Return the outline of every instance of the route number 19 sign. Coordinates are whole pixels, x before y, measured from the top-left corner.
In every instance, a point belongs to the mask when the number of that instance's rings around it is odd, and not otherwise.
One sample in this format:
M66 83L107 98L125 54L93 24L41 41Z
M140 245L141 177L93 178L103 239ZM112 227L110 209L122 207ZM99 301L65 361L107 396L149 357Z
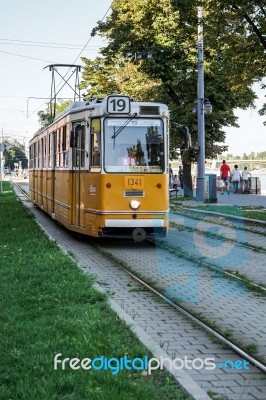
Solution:
M129 114L130 112L130 98L127 96L112 95L107 97L107 112L110 114Z

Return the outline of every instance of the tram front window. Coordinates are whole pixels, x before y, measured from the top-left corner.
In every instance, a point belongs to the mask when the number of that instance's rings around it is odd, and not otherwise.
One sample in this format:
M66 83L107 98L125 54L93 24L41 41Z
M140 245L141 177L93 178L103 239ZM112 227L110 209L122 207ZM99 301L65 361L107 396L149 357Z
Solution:
M105 147L104 154L104 163L106 172L133 172L162 173L164 170L164 149L163 122L159 119L152 119L136 118L129 120L125 118L106 118L104 126L104 143Z

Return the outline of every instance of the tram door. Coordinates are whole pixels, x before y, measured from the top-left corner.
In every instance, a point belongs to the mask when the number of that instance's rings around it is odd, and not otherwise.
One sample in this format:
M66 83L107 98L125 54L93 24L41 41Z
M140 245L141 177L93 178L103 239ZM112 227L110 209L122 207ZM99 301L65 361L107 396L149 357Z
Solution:
M84 182L85 176L84 172L85 168L85 125L79 124L74 124L72 133L73 137L72 150L72 215L72 219L71 223L76 226L83 227L85 226L84 209Z
M56 132L54 131L50 133L49 132L48 141L48 159L47 172L46 181L47 179L46 188L46 192L45 192L47 200L47 207L48 213L52 215L53 217L55 210L55 173L56 157L55 153L56 145Z

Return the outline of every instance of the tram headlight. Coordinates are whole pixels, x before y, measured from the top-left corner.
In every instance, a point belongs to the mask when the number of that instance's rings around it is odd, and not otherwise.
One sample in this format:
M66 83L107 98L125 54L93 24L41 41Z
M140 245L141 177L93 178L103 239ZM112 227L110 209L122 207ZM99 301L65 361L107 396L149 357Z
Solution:
M140 202L136 200L131 200L129 204L130 204L130 207L134 210L138 209L140 205Z

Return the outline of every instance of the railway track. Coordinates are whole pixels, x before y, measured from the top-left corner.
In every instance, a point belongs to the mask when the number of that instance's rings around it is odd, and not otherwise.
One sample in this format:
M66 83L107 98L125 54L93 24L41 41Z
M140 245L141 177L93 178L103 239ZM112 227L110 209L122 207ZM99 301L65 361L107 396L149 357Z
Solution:
M181 214L195 220L200 220L205 219L211 222L218 223L221 225L227 226L229 224L235 228L241 230L245 230L246 232L257 233L260 235L266 236L266 222L232 215L228 215L220 213L195 209L183 208L177 207L173 207L173 213Z
M206 258L198 258L193 252L191 246L189 246L190 253L179 245L175 245L176 240L173 240L172 237L176 238L177 231L172 228L168 239L156 239L156 241L152 244L159 247L163 250L179 258L182 258L201 268L206 268L217 272L221 272L221 267L212 260L212 263ZM121 267L126 268L132 277L151 290L157 292L159 296L164 298L168 303L168 301L177 308L178 307L193 318L200 324L215 335L221 335L220 338L223 342L225 340L230 347L234 348L236 345L232 340L232 346L230 346L230 340L223 334L218 332L209 325L180 304L174 302L160 290L158 290L160 283L156 287L148 284L147 279L141 277L140 275L133 272L132 268L127 268L125 262L119 262L116 257L112 257L113 261L118 263ZM266 294L266 288L262 285L257 284L233 273L231 273L226 270L222 270L223 276L222 280L227 278L235 280L241 284L246 285L247 289L253 288L256 293ZM109 257L112 255L105 252L103 246L97 246L97 249ZM195 230L191 229L191 225L187 227L182 225L182 227L190 233L194 234ZM236 241L233 241L234 243L250 250L250 245L245 245ZM18 185L19 190L28 197L27 191L20 185ZM221 235L212 233L210 237L221 239ZM222 237L222 241L233 242L231 239ZM198 229L195 231L201 234L206 234L206 230L202 231ZM239 346L239 354L244 350ZM266 251L260 249L260 253L265 253ZM251 357L247 351L247 357ZM182 231L182 235L184 235L183 230ZM191 243L188 239L187 242ZM177 223L176 226L180 226ZM255 366L256 361L254 361Z
M200 217L194 214L180 213L171 213L170 221L170 225L180 231L181 235L177 244L170 235L165 245L162 241L157 241L157 245L161 245L186 256L188 255L196 261L203 263L211 268L222 270L227 276L234 277L241 280L256 290L265 291L266 283L266 243L265 228L259 227L259 231L249 230L245 230L244 219L241 224L228 220L226 216L220 217L216 220L210 219L209 215L204 215Z
M108 254L104 251L102 251L101 247L96 245L97 250L101 252L108 258L108 257L121 268L125 271L137 282L163 300L172 307L177 310L192 321L225 344L235 352L242 357L247 360L253 365L258 368L266 374L266 362L260 360L235 342L227 337L216 329L214 329L211 325L206 323L183 306L175 302L161 291L157 289L154 285L150 284L147 280L141 277L125 266L125 264Z
M167 250L171 253L175 254L178 256L183 257L192 261L202 267L202 266L218 272L222 272L224 276L230 279L234 279L246 285L250 289L262 294L266 295L266 291L265 282L259 284L252 281L253 277L248 271L241 273L238 268L232 269L227 269L222 266L217 260L211 260L207 257L197 257L197 255L190 250L190 252L185 251L181 246L176 244L171 241L169 244L169 242L157 240L156 245L162 248ZM245 249L249 249L254 250L249 246L239 244L237 245ZM260 277L256 275L255 280L260 281ZM198 232L200 235L204 235L204 232L200 231ZM260 251L260 253L265 254L266 251ZM229 239L228 241L230 244L231 242ZM212 235L212 237L218 237Z
M209 324L203 311L200 312L195 305L197 302L200 308L201 293L196 301L190 298L184 301L184 297L181 301L175 301L175 293L169 289L169 281L173 280L173 276L180 276L183 274L190 276L189 268L193 268L200 269L199 264L203 262L196 257L189 260L187 258L188 253L178 255L173 253L173 236L184 232L184 228L180 231L175 227L170 230L169 240L156 241L155 245L147 242L136 245L131 242L126 241L122 244L115 241L105 241L101 242L89 239L82 239L85 245L93 246L99 254L101 254L115 266L115 271L122 270L132 278L139 285L145 289L145 294L149 291L175 309L178 314L182 313L185 318L188 319L213 337L222 342L232 350L233 354L237 354L242 359L248 360L251 364L255 366L256 376L260 376L256 370L259 369L263 374L261 380L266 370L266 363L263 354L256 355L254 351L248 351L245 347L245 342L242 337L238 342L238 334L235 330L231 339L226 329L221 329L216 320L214 328L212 313L208 315ZM260 305L265 307L265 298L255 296L247 288L243 291L247 295L246 303L258 300ZM210 280L210 266L201 264L201 271ZM222 281L224 286L228 285L229 280L222 277L217 278ZM230 311L230 298L227 307L227 311ZM241 279L234 285L235 289L240 283ZM238 399L249 399L249 397L242 396ZM181 271L175 268L177 264L181 267ZM25 190L20 188L22 194L26 194ZM166 268L162 274L162 266ZM227 320L223 315L225 325ZM201 272L198 276L201 281ZM266 289L261 285L261 290ZM192 233L189 229L185 231ZM154 282L150 283L151 278ZM253 307L257 306L254 302ZM266 389L263 385L262 390ZM189 352L189 348L185 351ZM211 308L211 302L209 302ZM225 308L225 302L223 302Z

